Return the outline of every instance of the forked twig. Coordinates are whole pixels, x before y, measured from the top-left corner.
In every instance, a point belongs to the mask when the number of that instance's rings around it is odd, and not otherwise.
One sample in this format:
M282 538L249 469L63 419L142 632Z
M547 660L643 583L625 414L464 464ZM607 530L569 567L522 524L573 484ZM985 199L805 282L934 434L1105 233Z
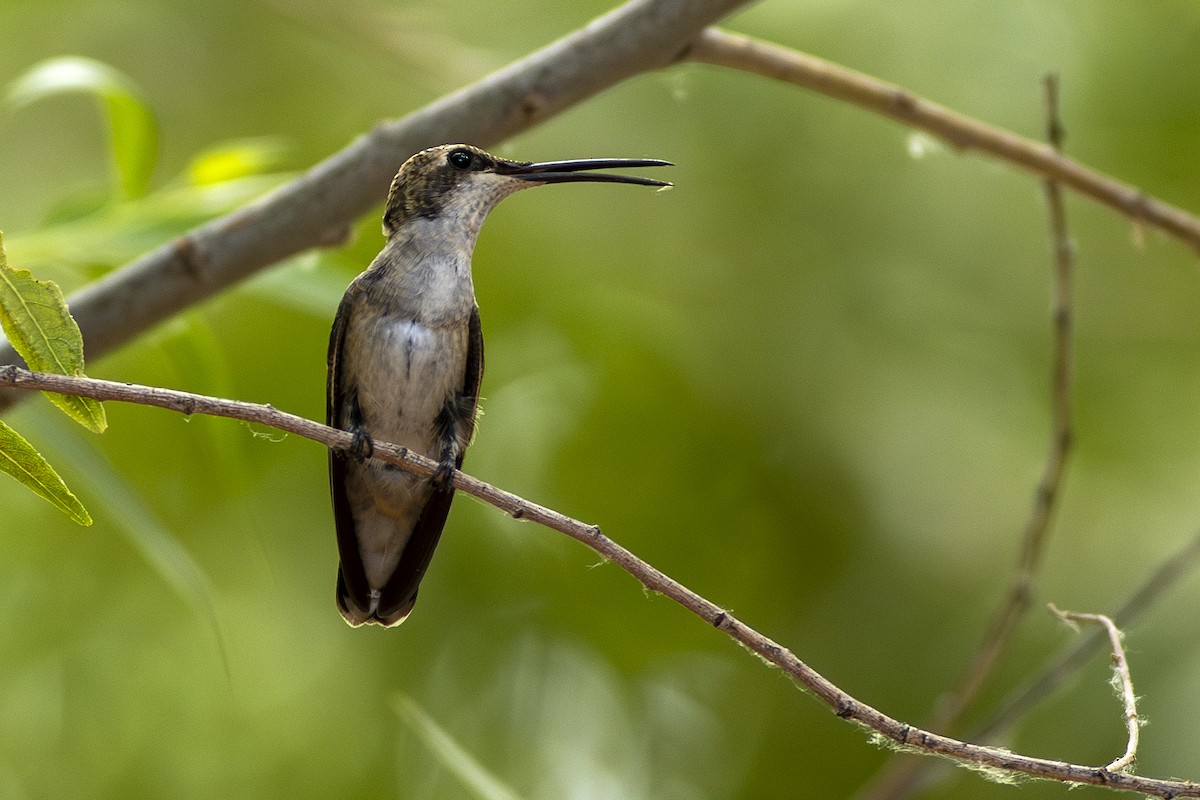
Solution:
M1079 640L1051 659L1025 683L1009 695L984 723L969 730L964 736L967 740L983 744L998 744L1008 732L1042 702L1049 698L1088 663L1105 645L1107 638L1103 630L1097 629L1091 633L1085 633ZM1126 599L1115 608L1109 616L1118 627L1126 629L1157 603L1167 592L1200 567L1200 530L1179 550L1168 556L1144 578ZM904 762L912 784L927 789L934 783L933 773L940 778L949 777L950 765L926 759L911 758Z
M1105 768L1112 772L1121 772L1129 769L1135 760L1142 721L1138 716L1131 675L1122 642L1122 633L1108 616L1101 614L1062 611L1053 604L1049 604L1050 611L1078 631L1078 622L1089 622L1101 625L1107 633L1111 645L1114 674L1113 684L1118 688L1122 701L1128 737L1126 750L1123 755L1109 763Z
M1095 655L1102 645L1104 637L1098 630L1094 636L1086 636L1063 653L1051 660L1024 685L1012 693L984 723L971 731L969 738L973 741L994 741L1027 715L1031 709L1050 696ZM1166 592L1200 567L1200 530L1184 546L1164 559L1111 614L1110 618L1121 628L1127 628L1158 601Z

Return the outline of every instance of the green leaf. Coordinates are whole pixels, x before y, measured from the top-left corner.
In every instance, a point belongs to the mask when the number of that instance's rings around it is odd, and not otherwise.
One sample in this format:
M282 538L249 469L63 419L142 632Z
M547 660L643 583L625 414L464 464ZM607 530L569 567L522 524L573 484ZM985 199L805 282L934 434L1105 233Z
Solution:
M140 197L146 193L154 166L157 148L157 131L153 115L139 96L134 83L124 74L110 66L88 58L68 56L49 59L38 63L14 80L9 87L5 103L15 110L45 98L70 93L86 93L97 99L105 113L109 131L110 154L122 196L127 198Z
M3 235L0 233L0 325L9 341L32 370L74 376L83 376L84 357L82 337L77 325L69 313L62 292L54 282L36 280L28 270L13 269L8 265L3 246ZM96 400L46 392L48 399L81 424L97 433L103 432L108 424L102 404Z
M233 140L214 145L193 158L187 169L188 179L191 184L198 186L217 184L249 176L266 174L277 169L282 165L290 151L289 144L280 137L258 137Z
M91 516L50 465L23 437L0 420L0 470L11 475L34 492L54 505L76 522L86 527L92 524Z
M7 246L11 260L45 274L53 269L67 277L66 266L72 266L93 277L126 262L215 217L238 208L276 188L295 176L289 172L244 177L198 187L184 182L157 190L139 199L107 204L91 213L71 219L62 219L36 229L9 236Z

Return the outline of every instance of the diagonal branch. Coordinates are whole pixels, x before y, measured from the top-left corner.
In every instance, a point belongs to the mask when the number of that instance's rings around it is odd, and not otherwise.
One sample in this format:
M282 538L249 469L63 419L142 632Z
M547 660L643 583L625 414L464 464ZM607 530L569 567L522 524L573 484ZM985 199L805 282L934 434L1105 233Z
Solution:
M454 487L498 508L513 517L532 521L574 538L630 574L648 590L665 595L785 673L843 719L854 721L876 733L878 739L907 750L946 757L960 764L974 765L1074 784L1088 784L1163 798L1200 797L1200 783L1142 777L1108 769L1022 755L999 748L977 745L907 725L852 697L777 643L743 623L727 611L689 589L604 535L598 526L589 525L459 472L454 472ZM156 406L191 415L196 413L233 418L266 425L316 441L330 448L347 450L353 446L352 434L265 406L176 391L79 377L33 373L10 365L0 367L0 386L29 390L40 390ZM430 476L436 471L438 463L393 444L374 443L373 456L419 475Z
M970 741L995 745L1037 706L1052 696L1079 672L1109 641L1104 631L1096 630L1084 636L1057 656L1051 659L1024 684L1003 701L984 723L971 729L965 736ZM1182 580L1200 570L1200 531L1177 551L1164 558L1162 562L1142 579L1132 593L1107 616L1119 628L1126 629L1157 603L1168 591L1177 587ZM889 775L890 785L895 791L888 799L899 797L902 791L918 786L923 792L948 777L949 764L913 759L917 767L905 766L903 775L897 767ZM873 791L883 783L881 779L869 788Z
M702 29L750 0L632 0L603 17L479 81L397 121L382 123L336 154L259 201L209 223L149 253L73 295L67 301L83 335L89 359L112 350L182 310L196 304L265 267L307 249L341 243L354 220L382 200L399 164L418 149L450 141L466 141L486 146L515 135L632 76L670 65ZM14 350L0 340L0 364L18 362ZM11 394L0 398L0 410L16 401Z
M1055 179L1147 225L1156 227L1200 249L1200 218L1053 152L1050 148L937 105L896 86L812 56L706 27L750 0L632 0L602 18L491 75L397 121L382 123L344 149L256 203L213 221L149 253L73 295L68 301L92 358L115 349L160 322L276 262L306 250L340 243L352 222L381 199L398 164L417 149L451 140L468 141L487 146L527 129L629 77L683 60L733 67L803 86L918 128L963 149L975 149ZM15 352L0 340L0 364L18 362ZM0 411L18 400L19 393L0 393Z
M967 116L926 99L903 88L816 57L759 40L711 28L704 31L684 56L693 61L734 68L797 85L876 113L925 132L959 149L979 151L1059 182L1099 202L1138 222L1161 230L1200 251L1200 217L1146 194L1136 186L1124 183L1060 154L1052 147Z

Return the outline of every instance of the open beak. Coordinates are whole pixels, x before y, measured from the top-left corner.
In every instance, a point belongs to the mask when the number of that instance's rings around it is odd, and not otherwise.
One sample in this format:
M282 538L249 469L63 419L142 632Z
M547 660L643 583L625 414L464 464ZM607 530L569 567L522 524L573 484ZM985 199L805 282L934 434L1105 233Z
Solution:
M583 159L551 162L527 163L507 161L499 161L495 169L498 174L509 175L533 182L548 183L583 181L624 183L660 187L673 185L667 182L641 177L592 172L598 169L619 169L664 166L675 166L670 162L653 159Z

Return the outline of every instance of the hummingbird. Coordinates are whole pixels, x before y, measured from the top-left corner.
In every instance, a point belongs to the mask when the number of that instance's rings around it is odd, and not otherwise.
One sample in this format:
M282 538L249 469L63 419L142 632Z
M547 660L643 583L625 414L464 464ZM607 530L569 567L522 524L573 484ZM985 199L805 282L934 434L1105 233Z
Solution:
M367 269L351 282L335 314L328 352L327 425L351 432L355 440L348 451L329 451L329 472L339 557L336 598L340 613L350 625L398 626L412 612L419 586L444 527L453 497L453 477L474 434L484 362L483 336L472 280L472 252L486 216L502 199L525 188L565 182L611 182L663 187L667 182L592 170L671 166L670 162L648 159L592 159L534 163L505 160L463 143L424 149L403 163L391 184L382 223L386 244ZM439 465L430 479L371 458L373 440L391 442L436 460Z

